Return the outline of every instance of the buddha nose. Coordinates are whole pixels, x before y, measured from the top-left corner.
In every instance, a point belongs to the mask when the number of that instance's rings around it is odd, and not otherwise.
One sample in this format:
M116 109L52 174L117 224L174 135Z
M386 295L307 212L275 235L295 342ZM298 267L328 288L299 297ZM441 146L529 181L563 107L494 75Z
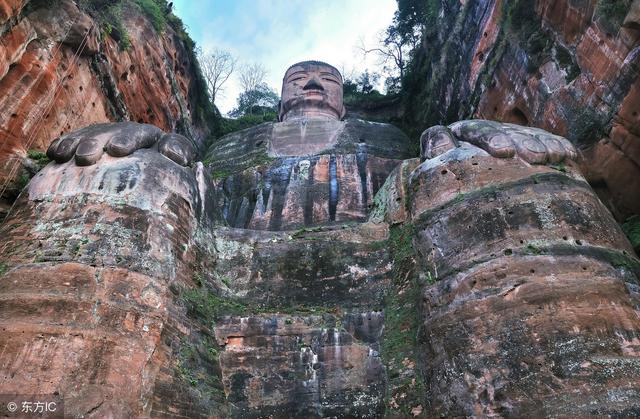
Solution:
M305 85L302 90L312 90L310 89L319 90L324 90L324 89L321 83L316 77L312 77Z

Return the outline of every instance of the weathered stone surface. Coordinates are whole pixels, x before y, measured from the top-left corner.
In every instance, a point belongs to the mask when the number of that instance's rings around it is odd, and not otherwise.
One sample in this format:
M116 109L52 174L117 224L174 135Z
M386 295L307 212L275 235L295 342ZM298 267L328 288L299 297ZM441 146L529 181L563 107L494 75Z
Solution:
M587 256L561 255L544 255L497 259L452 276L425 290L425 323L422 340L424 344L425 379L432 404L432 414L458 415L539 417L544 416L636 416L638 407L638 331L637 308L622 280L635 277L623 269Z
M412 173L420 164L420 159L416 158L405 160L401 163L392 171L387 179L374 198L373 206L368 220L376 224L384 222L392 226L407 221L409 217L407 203L408 197L411 192L408 188L409 183L408 180Z
M216 277L225 279L225 287L230 294L252 302L253 305L286 310L298 306L339 307L352 309L357 308L380 308L387 283L391 262L383 245L388 233L385 225L368 224L307 229L282 233L220 228L216 230L214 245L217 250L217 262L212 274Z
M24 19L10 29L2 38L4 42L0 47L0 77L4 77L9 70L10 66L18 61L23 56L27 49L27 45L37 37L37 33L29 20Z
M340 318L330 315L305 317L281 315L227 318L216 326L216 336L219 343L225 347L220 359L227 398L233 405L232 411L239 417L262 417L272 415L281 415L284 408L291 417L358 417L369 418L380 417L384 409L384 371L378 348L383 326L383 317L381 312L349 313Z
M161 344L162 327L167 320L167 288L153 278L117 268L95 268L75 263L26 265L12 270L2 278L2 306L0 317L3 326L2 387L4 392L18 394L28 391L37 394L63 393L67 415L83 415L124 417L143 415L149 396L148 377L154 375L158 365L153 361L154 352Z
M6 22L17 15L20 11L26 2L26 0L2 0L0 3L0 24L3 28L6 27Z

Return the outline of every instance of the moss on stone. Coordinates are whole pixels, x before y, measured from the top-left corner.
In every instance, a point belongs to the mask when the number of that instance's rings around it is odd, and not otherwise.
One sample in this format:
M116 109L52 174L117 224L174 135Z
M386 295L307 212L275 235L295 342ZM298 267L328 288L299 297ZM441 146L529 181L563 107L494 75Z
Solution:
M599 0L597 4L595 14L599 19L600 22L608 31L617 33L622 24L631 4L631 0Z
M149 19L157 32L163 32L167 25L167 14L169 10L166 0L134 0L134 2Z
M230 297L222 297L206 286L187 290L182 293L183 300L187 308L189 315L198 319L209 325L216 320L226 315L239 315L247 313L247 306Z
M323 230L322 226L319 226L315 227L304 227L299 229L295 231L291 234L291 239L305 238L306 235L307 237L307 233L311 233L320 232Z
M213 170L211 173L211 178L215 180L218 180L223 179L228 177L232 174L230 170L224 169L219 169L217 170Z
M268 155L264 150L259 150L243 155L241 159L237 159L233 160L229 159L219 159L210 153L203 161L204 165L211 168L211 176L214 180L223 179L233 175L240 174L246 171L254 172L258 169L265 166L269 166L277 159Z
M640 254L640 215L634 215L626 220L622 225L623 230L629 239L636 253Z
M220 136L222 136L267 122L277 122L277 114L274 112L267 112L262 114L248 114L234 119L230 118L223 118L221 121L221 127Z
M8 266L5 262L0 262L0 276L2 276L7 272L9 267Z
M385 296L384 323L384 331L381 342L381 355L386 367L388 382L387 393L385 399L387 417L410 417L412 408L424 404L424 383L418 367L417 338L420 321L419 304L421 292L424 285L416 268L416 254L413 244L415 229L411 222L391 227L387 246L393 258L393 283Z
M175 359L175 376L189 388L188 392L206 408L208 407L212 414L220 413L222 406L225 402L225 397L221 371L219 363L219 347L212 337L198 334L196 336L184 337L179 346Z
M632 272L638 272L639 264L637 260L633 258L625 251L621 253L614 251L608 251L607 256L608 260L614 268L623 268L628 270Z
M192 318L210 327L218 320L225 316L249 316L265 314L286 314L294 316L321 315L339 316L342 312L341 308L333 304L325 305L295 304L261 304L257 303L247 304L240 302L237 298L230 296L222 296L217 292L206 285L196 288L182 291L182 300L187 309L187 314ZM199 279L200 284L203 279Z
M412 269L412 265L415 260L415 251L413 247L413 238L415 231L413 224L409 223L404 223L406 224L391 227L390 229L388 243L389 241L389 249L396 265L396 274L401 270L405 271Z
M29 150L27 153L27 157L35 161L39 166L41 168L48 164L50 160L44 152L37 150Z
M567 171L566 164L563 162L560 163L556 165L550 165L550 167L563 173L566 173Z
M543 254L544 250L535 244L533 243L528 243L524 250L525 254L538 255Z
M16 189L20 191L21 191L26 187L30 180L30 178L29 174L24 171L22 171L22 172L16 180Z
M518 0L505 3L506 13L505 25L510 40L520 46L527 54L527 69L530 73L536 71L545 61L551 57L554 41L550 34L545 30L543 25L535 10L535 0Z

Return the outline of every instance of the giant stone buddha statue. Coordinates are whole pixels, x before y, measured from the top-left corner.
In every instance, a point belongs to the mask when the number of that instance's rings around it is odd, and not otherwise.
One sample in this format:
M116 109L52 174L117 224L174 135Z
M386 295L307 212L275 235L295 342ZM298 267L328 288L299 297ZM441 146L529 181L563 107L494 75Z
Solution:
M621 230L582 177L574 161L577 152L567 140L538 129L475 119L427 129L420 139L420 156L401 131L391 125L345 118L341 74L323 62L307 61L292 65L285 74L278 120L216 139L199 163L196 144L181 135L165 133L153 126L128 122L93 125L56 139L47 151L53 161L30 182L3 225L0 256L9 269L1 278L3 347L0 353L0 385L4 393L55 394L63 398L68 415L94 417L184 416L251 417L513 416L517 417L627 415L640 410L640 326L637 297L640 266Z

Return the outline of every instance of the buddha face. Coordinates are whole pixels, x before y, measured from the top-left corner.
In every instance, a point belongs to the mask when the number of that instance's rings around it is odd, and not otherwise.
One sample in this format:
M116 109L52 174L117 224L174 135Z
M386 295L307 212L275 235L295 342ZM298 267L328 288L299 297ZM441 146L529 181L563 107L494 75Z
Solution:
M283 121L296 117L326 117L339 120L345 115L345 109L343 103L343 84L342 77L339 71L330 65L313 61L308 61L296 64L289 68L284 76L279 113L279 120Z

